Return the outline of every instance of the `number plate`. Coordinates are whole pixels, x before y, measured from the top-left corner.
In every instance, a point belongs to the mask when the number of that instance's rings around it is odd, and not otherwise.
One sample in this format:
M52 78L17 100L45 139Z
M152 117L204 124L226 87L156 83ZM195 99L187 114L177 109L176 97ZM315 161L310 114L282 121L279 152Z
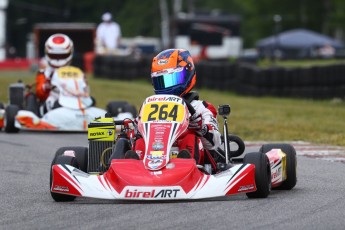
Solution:
M183 105L178 103L170 102L152 102L154 103L145 104L143 108L142 109L142 116L141 118L142 122L164 120L172 122L182 122L184 117L185 111L185 109Z

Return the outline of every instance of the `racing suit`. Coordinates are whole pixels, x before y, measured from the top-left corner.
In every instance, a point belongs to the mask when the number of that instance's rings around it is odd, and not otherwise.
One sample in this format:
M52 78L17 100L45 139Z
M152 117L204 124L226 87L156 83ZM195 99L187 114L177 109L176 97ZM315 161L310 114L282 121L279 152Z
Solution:
M48 66L47 67L47 68L40 70L39 71L36 76L36 95L40 102L44 103L45 106L45 110L50 111L53 107L55 102L58 98L58 93L53 90L52 89L51 80L54 74L55 70L55 68Z
M196 114L201 115L203 125L202 130L195 130L189 127L188 130L178 138L174 145L174 146L178 146L179 150L187 149L191 153L191 157L195 159L197 163L202 165L204 162L204 153L205 149L209 150L213 150L217 148L221 145L221 135L218 129L218 123L216 118L217 114L215 107L211 104L205 101L199 100L199 95L195 92L190 92L183 97L195 108ZM143 138L140 138L135 141L134 148L135 152L138 154L140 159L144 159L145 144Z

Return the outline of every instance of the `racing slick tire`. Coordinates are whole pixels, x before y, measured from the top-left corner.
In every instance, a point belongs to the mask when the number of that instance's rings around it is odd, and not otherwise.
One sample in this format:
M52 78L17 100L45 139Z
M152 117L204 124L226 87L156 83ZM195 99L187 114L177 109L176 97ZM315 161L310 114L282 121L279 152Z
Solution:
M19 107L16 105L8 105L5 110L5 129L4 129L6 133L15 133L19 132L19 129L15 127L15 118L19 110Z
M0 109L5 109L4 104L0 102ZM0 126L0 132L2 130L2 126Z
M69 147L60 147L56 152L53 161L59 156L63 155L63 153L67 150L71 150L75 152L75 156L78 164L79 165L79 169L83 171L83 172L87 172L88 164L88 149L87 147L75 146L71 146Z
M229 144L234 143L237 145L237 149L235 150L231 150L230 148L229 159L234 157L238 157L238 156L242 155L245 149L245 145L242 139L239 137L235 135L228 135L228 140ZM224 137L222 134L221 139L222 143L224 143Z
M128 104L124 106L124 112L128 112L132 114L134 118L137 117L137 111L135 106L130 104Z
M112 101L107 104L106 109L107 112L112 114L112 116L117 117L119 113L124 112L125 112L125 106L129 104L128 103L127 101Z
M24 101L24 96L25 86L20 79L17 83L11 84L10 83L9 90L9 104L12 105L16 105L19 107L17 108L23 109Z
M26 108L27 110L32 112L36 115L38 115L38 103L35 95L33 94L29 94L26 99Z
M284 143L276 143L272 144L263 144L259 151L263 153L266 153L273 149L281 149L286 155L286 171L287 177L285 181L279 186L273 189L287 190L291 190L296 185L297 181L297 164L296 151L294 147L292 145Z
M125 153L129 150L131 150L131 148L129 140L125 138L119 138L116 142L112 149L112 153L108 160L107 166L109 167L113 159L124 159L125 157Z
M76 168L80 168L79 167L78 163L75 157L62 155L59 155L54 158L54 159L51 166L52 166L55 164L63 164L70 165ZM51 191L51 195L53 199L57 202L66 202L75 200L76 197L74 196L57 193ZM52 186L52 169L51 167L50 176L50 190Z
M246 194L248 198L266 198L269 194L271 190L271 171L270 164L268 158L264 153L258 152L250 152L252 153L248 153L244 156L243 163L247 163L254 164L255 166L255 181L257 189L255 192L246 193Z

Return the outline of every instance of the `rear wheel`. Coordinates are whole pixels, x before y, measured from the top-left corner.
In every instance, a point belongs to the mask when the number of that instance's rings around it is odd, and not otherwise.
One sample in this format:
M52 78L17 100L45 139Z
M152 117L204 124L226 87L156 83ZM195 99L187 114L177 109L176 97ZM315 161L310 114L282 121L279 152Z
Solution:
M119 113L125 112L125 106L129 104L128 103L127 101L112 101L107 104L106 109L108 113L112 113L110 114L115 117L118 116Z
M52 163L52 165L57 164L63 164L70 165L76 168L80 168L79 167L78 163L75 157L62 155L59 155L55 157ZM75 200L76 197L74 196L56 193L55 192L51 192L51 195L53 199L57 202L66 202ZM50 190L52 186L52 169L51 167L50 178Z
M286 155L286 172L287 176L286 180L278 187L274 189L291 190L296 185L297 181L297 164L296 151L294 147L292 145L283 143L277 143L275 144L266 144L261 147L259 151L266 154L268 152L273 149L281 149Z
M130 104L126 104L128 105L125 105L124 110L124 112L128 112L132 114L134 118L135 117L137 116L137 111L135 106Z
M5 132L10 133L15 133L19 132L19 129L15 127L15 118L19 110L19 107L16 105L8 105L5 110L5 123L4 121L5 128Z
M229 158L237 157L243 154L245 149L245 145L242 139L239 137L235 135L228 135L227 139L229 143L230 147ZM221 139L224 144L224 137L222 134ZM232 148L233 144L237 145L236 146L235 150Z
M13 105L17 105L20 109L23 109L24 103L24 95L25 85L20 81L19 80L18 83L11 84L9 88L9 104Z
M26 108L27 110L32 112L37 115L38 115L38 105L36 97L34 94L29 94L26 98Z
M255 192L246 193L247 197L250 198L265 198L269 195L271 188L271 173L270 166L268 158L264 153L258 152L250 152L252 153L248 153L244 156L243 163L255 164L255 181L257 189Z

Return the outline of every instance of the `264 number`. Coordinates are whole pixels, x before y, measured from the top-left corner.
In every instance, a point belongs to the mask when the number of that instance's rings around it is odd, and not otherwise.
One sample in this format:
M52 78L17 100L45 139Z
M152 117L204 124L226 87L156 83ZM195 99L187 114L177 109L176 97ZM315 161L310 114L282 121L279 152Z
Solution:
M177 120L178 110L178 105L174 105L170 110L168 104L164 104L160 106L157 104L151 104L150 107L154 110L148 114L148 121L159 120L170 120L175 121Z

